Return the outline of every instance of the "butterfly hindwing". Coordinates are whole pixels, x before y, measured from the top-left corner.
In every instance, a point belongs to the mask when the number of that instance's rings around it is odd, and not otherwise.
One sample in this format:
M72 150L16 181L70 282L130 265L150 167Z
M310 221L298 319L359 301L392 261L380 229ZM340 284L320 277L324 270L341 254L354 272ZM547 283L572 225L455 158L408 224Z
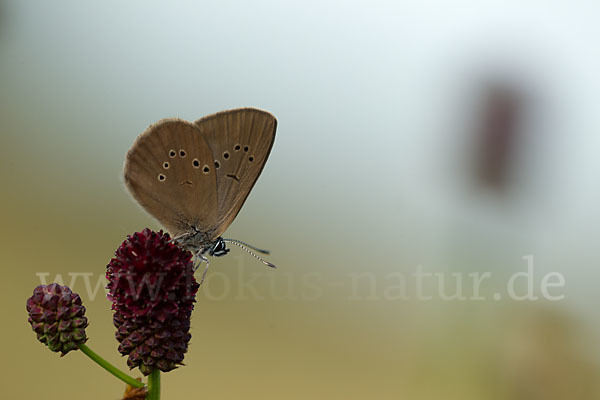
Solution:
M194 226L207 234L219 224L217 212L217 176L211 149L195 124L178 119L164 119L152 125L138 137L127 154L124 170L125 183L129 190L142 207L160 222L173 236L187 232Z

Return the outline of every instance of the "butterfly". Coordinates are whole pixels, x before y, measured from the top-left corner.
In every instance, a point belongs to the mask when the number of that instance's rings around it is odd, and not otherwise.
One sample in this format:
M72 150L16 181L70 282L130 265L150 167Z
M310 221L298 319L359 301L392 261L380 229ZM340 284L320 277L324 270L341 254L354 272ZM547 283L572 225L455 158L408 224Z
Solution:
M232 243L241 247L270 267L276 267L247 248L266 254L270 252L233 239L223 239L222 235L236 217L261 173L274 143L277 121L274 116L265 111L253 108L239 108L213 114L192 122L174 118L163 119L152 125L139 135L126 155L124 170L124 179L126 187L141 206L164 226L177 244L196 255L200 262L207 262L202 278L203 282L210 261L204 255L222 256L230 252L225 243Z

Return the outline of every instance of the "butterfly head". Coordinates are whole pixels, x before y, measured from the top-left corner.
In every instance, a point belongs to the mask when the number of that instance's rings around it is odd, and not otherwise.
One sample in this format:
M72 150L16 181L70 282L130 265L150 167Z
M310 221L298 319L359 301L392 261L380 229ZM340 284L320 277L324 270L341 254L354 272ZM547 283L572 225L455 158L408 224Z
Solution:
M211 245L211 246L208 251L209 251L209 255L218 257L226 255L226 254L231 250L227 248L225 240L221 237L218 237Z

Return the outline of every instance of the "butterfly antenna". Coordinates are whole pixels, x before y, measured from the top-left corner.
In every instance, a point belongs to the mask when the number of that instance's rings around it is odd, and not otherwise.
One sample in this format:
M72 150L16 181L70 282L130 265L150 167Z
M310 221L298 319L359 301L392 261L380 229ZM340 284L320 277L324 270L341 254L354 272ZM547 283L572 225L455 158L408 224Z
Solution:
M270 254L269 250L260 249L241 241L233 239L222 239L226 242L229 242L234 244L240 247L264 264L272 268L277 268L275 265L265 260L250 250L251 249L264 254Z
M245 242L240 241L235 239L224 239L224 241L233 243L237 243L238 245L242 245L255 251L259 252L263 254L270 254L270 251L268 250L258 248L249 244Z

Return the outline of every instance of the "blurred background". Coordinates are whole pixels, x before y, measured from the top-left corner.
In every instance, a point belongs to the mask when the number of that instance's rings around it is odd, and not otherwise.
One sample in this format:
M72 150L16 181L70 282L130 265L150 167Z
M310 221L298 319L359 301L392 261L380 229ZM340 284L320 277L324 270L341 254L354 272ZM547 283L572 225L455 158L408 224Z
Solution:
M267 109L279 119L277 138L265 170L227 235L272 250L273 272L235 247L229 256L213 260L192 318L192 339L185 366L163 376L164 399L191 397L267 399L343 398L348 399L600 399L599 293L600 148L600 46L600 3L593 1L302 1L105 2L54 1L0 1L0 7L0 158L3 277L2 299L4 360L0 367L4 398L119 398L125 386L76 352L62 359L39 344L26 319L25 300L42 278L50 282L60 278L81 294L90 319L89 346L123 369L127 365L118 352L103 280L106 264L127 234L158 225L131 200L122 183L121 170L126 150L148 125L164 117L196 118L225 109L246 106ZM444 300L433 277L423 290L432 300L418 300L413 275L420 266L424 272L444 274L447 296L456 292L455 275L463 276L464 299ZM527 271L531 255L536 301L508 299L506 285L513 274ZM560 272L566 283L549 291L561 300L551 301L541 296L540 283L549 272ZM480 287L480 300L474 300L470 273L492 274Z

